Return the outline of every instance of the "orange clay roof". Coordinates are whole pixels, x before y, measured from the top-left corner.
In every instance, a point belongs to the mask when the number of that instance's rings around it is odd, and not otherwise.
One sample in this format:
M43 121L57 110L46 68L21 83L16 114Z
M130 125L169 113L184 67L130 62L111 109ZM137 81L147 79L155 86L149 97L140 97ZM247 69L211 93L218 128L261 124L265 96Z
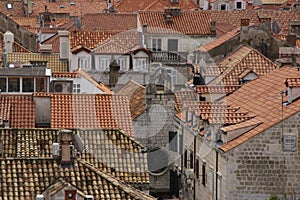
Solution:
M7 16L16 17L25 17L25 14L23 8L23 2L21 1L0 1L0 9L2 14ZM7 3L11 3L12 5L12 9L10 9L7 7Z
M135 11L164 11L165 6L166 7L175 7L173 6L179 7L183 10L194 10L198 9L198 6L191 0L179 0L179 4L172 4L171 5L170 0L145 0L141 1L137 0L120 0L119 2L115 1L114 5L118 12L126 12L131 13Z
M224 85L226 86L220 85L215 85L217 86L211 85L197 85L195 89L198 94L228 94L233 92L239 88L241 86L229 85Z
M174 16L172 18L174 23L166 23L164 17L164 12L150 12L144 11L146 12L139 12L139 18L141 25L147 25L146 31L149 33L162 33L166 34L171 33L176 33L188 35L211 35L216 33L210 30L211 25L210 24L212 20L211 17L211 13L207 12L191 11L182 11L182 15Z
M99 0L71 0L76 4L72 6L69 2L71 1L66 1L59 0L55 1L43 0L37 0L39 1L34 1L34 3L32 7L32 11L34 11L29 15L32 16L38 16L40 12L41 13L45 12L47 5L47 8L48 12L55 13L65 13L70 15L71 16L82 16L89 13L97 13L102 12L103 9L107 8L106 3L105 1Z
M221 66L226 68L220 76L210 82L209 85L240 85L241 75L247 69L248 73L252 72L260 76L264 75L279 67L274 63L256 50L250 47L246 46L242 46L237 50L230 55L226 57L218 63Z
M95 167L127 183L144 184L149 183L149 179L146 154L141 153L142 145L134 139L118 129L78 129L72 130L74 134L79 134L83 142L87 149L81 153L80 158L90 163ZM2 154L1 158L42 158L51 159L53 158L52 149L52 143L60 143L60 135L58 129L18 129L13 131L12 129L0 129L0 138L3 144Z
M217 47L223 44L229 40L233 38L238 35L239 35L240 31L240 28L236 28L231 31L225 34L220 37L219 37L211 42L207 43L201 47L195 50L198 51L203 51L208 52Z
M128 97L123 95L101 94L52 94L50 95L51 117L51 128L66 128L70 129L75 128L84 128L88 129L95 128L118 128L122 130L126 133L131 136L133 135L133 128Z
M34 128L35 126L35 112L36 110L35 103L31 97L30 96L8 95L3 95L3 93L0 99L1 105L0 111L1 117L4 121L9 121L9 127L12 128Z
M146 96L145 98L146 92L146 88L138 83L132 80L131 80L116 93L119 94L127 95L129 99L130 109L132 119L134 119L141 115L145 110L146 108Z
M220 147L221 151L227 152L250 139L275 125L285 119L295 114L300 111L300 105L298 100L284 107L283 114L282 111L282 101L280 93L286 89L285 83L287 77L292 78L296 78L300 77L300 72L294 68L289 66L285 66L271 72L268 74L259 78L248 83L243 85L240 89L228 96L224 100L228 105L233 106L239 106L241 111L248 112L256 116L256 119L261 122L261 124L233 140L227 143Z

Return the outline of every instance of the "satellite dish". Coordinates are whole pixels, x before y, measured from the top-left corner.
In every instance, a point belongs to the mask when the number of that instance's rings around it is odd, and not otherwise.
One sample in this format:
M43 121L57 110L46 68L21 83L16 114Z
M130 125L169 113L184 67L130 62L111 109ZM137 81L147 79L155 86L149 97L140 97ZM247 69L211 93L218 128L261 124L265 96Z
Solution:
M80 134L76 134L74 135L73 136L73 141L77 150L78 150L78 152L82 153L84 149L84 145L82 140L80 136L78 135Z
M277 34L279 34L281 30L279 25L278 22L274 21L272 24L272 31Z

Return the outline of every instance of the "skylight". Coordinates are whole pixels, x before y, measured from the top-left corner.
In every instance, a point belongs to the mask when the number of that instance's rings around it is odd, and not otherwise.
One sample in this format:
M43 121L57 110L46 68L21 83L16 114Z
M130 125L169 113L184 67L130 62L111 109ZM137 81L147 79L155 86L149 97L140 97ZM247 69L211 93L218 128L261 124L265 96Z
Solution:
M12 3L8 3L6 4L7 8L8 9L12 9L13 7Z

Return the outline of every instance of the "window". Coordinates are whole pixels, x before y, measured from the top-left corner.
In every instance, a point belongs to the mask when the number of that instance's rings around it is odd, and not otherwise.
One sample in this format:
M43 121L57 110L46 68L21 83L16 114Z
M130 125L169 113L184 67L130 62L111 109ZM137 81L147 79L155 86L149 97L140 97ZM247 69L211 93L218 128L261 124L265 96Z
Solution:
M78 60L79 63L78 64L79 68L85 69L89 69L88 60L88 58L86 57L79 57Z
M73 93L80 93L81 92L80 88L80 84L73 84Z
M100 58L99 61L99 70L102 71L108 71L109 69L110 59L108 58Z
M122 71L126 71L127 69L127 65L126 58L119 58L118 57L117 62L120 67L121 72Z
M22 78L22 92L34 92L34 78Z
M297 141L296 135L283 135L283 151L289 151L293 152L296 151L296 147Z
M6 78L0 78L0 86L1 92L6 92L6 86L7 86L6 82Z
M161 51L162 49L161 48L162 40L157 38L153 38L155 39L152 39L152 50L155 51Z
M169 150L172 151L177 152L178 150L178 145L177 136L177 132L175 131L169 131Z
M136 63L135 70L138 71L147 71L147 59L145 58L138 58L137 60L136 58Z
M240 1L236 1L235 4L235 8L236 10L240 10L245 9L246 3L242 1L238 0Z
M187 150L185 150L184 155L184 167L187 168Z
M12 3L8 3L6 4L7 8L8 9L12 9L13 7Z
M9 78L8 81L8 92L20 92L20 82L19 78Z
M195 170L196 178L199 179L199 159L196 159L195 168Z
M227 10L227 4L219 4L218 7L219 10Z
M35 91L38 92L46 92L47 90L47 79L45 78L36 78L36 87Z
M202 167L202 183L205 188L206 185L206 164L207 163L203 162Z
M193 169L194 167L194 153L192 152L190 152L190 169Z
M236 9L240 10L241 8L242 10L242 2L235 2L236 4Z

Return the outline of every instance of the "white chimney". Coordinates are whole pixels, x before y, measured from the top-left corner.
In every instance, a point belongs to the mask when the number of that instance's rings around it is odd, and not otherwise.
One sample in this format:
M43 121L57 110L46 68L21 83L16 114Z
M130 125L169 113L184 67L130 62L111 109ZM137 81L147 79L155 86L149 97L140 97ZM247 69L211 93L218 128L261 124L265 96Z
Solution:
M60 42L60 59L65 60L69 60L70 48L70 42L69 35L69 31L58 31L59 38Z
M8 31L6 33L5 31L4 38L4 44L5 52L10 53L14 52L13 51L13 50L14 34L12 32Z

